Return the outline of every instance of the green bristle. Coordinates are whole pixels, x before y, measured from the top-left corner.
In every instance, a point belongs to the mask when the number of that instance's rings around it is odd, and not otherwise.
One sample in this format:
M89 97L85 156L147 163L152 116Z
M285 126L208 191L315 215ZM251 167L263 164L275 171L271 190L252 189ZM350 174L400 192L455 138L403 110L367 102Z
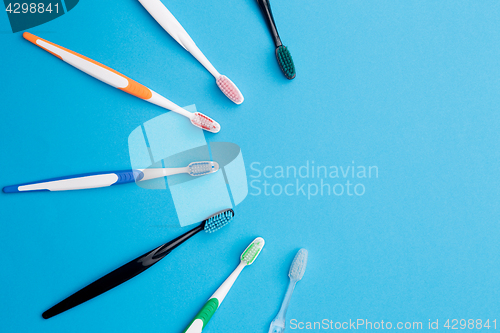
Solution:
M292 79L295 78L296 74L295 68L292 57L289 51L286 46L282 45L276 49L276 56L280 67L282 71L288 79Z
M264 239L263 238L259 237L253 241L242 254L240 259L243 262L247 265L251 265L255 260L260 253L265 243Z

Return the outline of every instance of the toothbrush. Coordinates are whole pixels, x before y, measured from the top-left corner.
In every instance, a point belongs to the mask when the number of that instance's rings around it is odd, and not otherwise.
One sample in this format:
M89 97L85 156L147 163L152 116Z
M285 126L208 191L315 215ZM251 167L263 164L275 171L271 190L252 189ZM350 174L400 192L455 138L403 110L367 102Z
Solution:
M234 216L234 212L231 208L215 214L206 219L198 226L169 242L164 244L141 256L102 277L45 311L42 316L45 320L70 309L95 297L117 286L141 273L155 264L166 256L177 247L199 232L203 230L208 233L214 232L221 228L230 222Z
M219 163L210 161L204 161L200 162L192 162L187 167L179 168L159 168L145 169L129 170L110 172L100 172L83 174L45 180L37 182L8 186L3 188L3 193L14 193L32 191L58 191L73 190L97 188L120 184L149 180L182 173L187 173L193 176L202 176L217 172L219 169Z
M278 32L271 9L270 5L269 0L257 0L257 1L266 21L276 47L275 54L279 65L286 78L290 80L295 78L296 74L295 68L292 57L287 47L283 45Z
M101 81L135 96L169 110L173 111L190 119L191 123L196 126L205 130L215 133L220 132L220 125L209 117L199 112L192 113L182 108L154 91L139 83L108 67L82 55L38 37L25 31L22 36L29 41L45 50L71 65Z
M282 305L278 314L272 322L270 326L269 333L282 333L285 329L285 318L286 312L290 302L291 297L295 287L296 283L301 280L304 274L306 268L308 255L308 251L305 249L300 249L297 253L290 267L289 274L290 282L284 299Z
M224 94L232 101L237 104L241 104L244 100L244 98L240 91L232 81L225 76L220 74L205 56L182 26L173 15L163 4L160 0L138 0L144 7L163 28L168 33L185 49L193 55L214 77L217 85Z
M264 238L258 237L246 248L240 258L240 263L234 271L208 300L189 325L182 333L201 333L215 312L217 310L241 272L245 267L252 264L260 253L265 243Z

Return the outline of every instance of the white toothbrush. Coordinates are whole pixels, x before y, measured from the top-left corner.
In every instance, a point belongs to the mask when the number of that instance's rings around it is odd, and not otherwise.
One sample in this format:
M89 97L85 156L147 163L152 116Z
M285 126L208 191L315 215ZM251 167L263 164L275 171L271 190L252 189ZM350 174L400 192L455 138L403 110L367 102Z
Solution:
M213 75L220 90L232 101L237 104L241 104L244 100L244 97L234 83L230 79L225 76L220 74L205 56L182 26L160 0L138 0L157 22L185 49L189 52Z
M304 274L306 268L308 255L308 251L305 249L300 249L297 253L290 267L289 274L290 282L284 299L282 305L278 314L272 322L270 326L269 333L282 333L285 329L285 320L286 312L290 302L291 297L295 287L296 283L301 280Z
M215 133L220 132L220 126L217 122L205 115L199 112L192 113L182 108L169 100L143 85L104 65L84 56L65 48L38 37L28 32L24 32L23 37L38 46L71 65L101 81L135 96L169 110L173 111L190 119L191 123L196 126L205 130Z
M258 237L245 249L240 258L240 263L233 272L224 282L210 298L188 326L182 333L201 333L215 312L219 307L244 267L252 264L260 253L265 243L264 238Z
M121 171L109 172L101 172L84 174L50 179L44 181L8 186L3 188L3 193L12 193L32 191L57 191L87 189L96 188L139 181L143 181L183 173L187 173L193 176L202 176L219 171L219 163L210 161L204 161L190 163L187 167L175 168L162 168L142 169Z

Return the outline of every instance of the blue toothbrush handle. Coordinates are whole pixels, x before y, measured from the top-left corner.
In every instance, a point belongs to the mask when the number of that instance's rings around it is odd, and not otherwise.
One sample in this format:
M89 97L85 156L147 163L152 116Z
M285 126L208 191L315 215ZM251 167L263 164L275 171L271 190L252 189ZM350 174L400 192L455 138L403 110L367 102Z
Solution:
M292 295L296 284L298 280L293 280L291 279L284 299L282 305L278 314L272 322L268 333L281 333L285 330L286 324L286 319L285 321L286 314L290 301Z
M122 171L89 173L63 177L54 178L36 182L7 186L3 188L3 193L12 193L32 191L56 191L73 190L94 188L105 187L113 185L134 182L143 178L143 173L139 170L124 170Z

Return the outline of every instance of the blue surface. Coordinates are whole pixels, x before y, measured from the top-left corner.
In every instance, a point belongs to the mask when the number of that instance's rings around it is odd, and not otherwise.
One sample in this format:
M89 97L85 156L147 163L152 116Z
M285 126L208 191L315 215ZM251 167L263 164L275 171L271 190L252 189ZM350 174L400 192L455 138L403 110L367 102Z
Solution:
M249 166L301 166L314 161L315 166L378 166L378 178L348 180L365 185L365 195L353 196L255 195L255 188L236 209L235 222L214 234L196 236L151 269L111 291L55 318L42 320L41 312L114 268L187 230L166 226L175 209L166 192L143 189L133 184L97 190L51 193L0 194L2 229L0 239L4 265L0 277L0 325L2 332L180 332L238 263L239 254L257 236L265 237L266 245L259 259L243 273L208 326L206 332L266 332L278 310L288 282L287 271L295 252L301 247L309 249L309 263L303 280L297 286L286 318L305 322L322 320L419 321L438 320L441 328L447 318L497 319L500 275L499 176L500 7L496 1L285 1L271 0L281 37L293 55L298 75L291 83L283 77L276 62L272 41L254 0L202 2L194 0L168 1L167 5L219 71L232 79L244 94L245 102L237 107L220 93L212 77L150 17L138 2L85 0L61 17L29 31L103 63L154 89L179 105L196 104L198 110L216 119L223 126L219 134L206 134L207 141L233 142L240 145L250 181L258 173ZM2 119L0 123L0 186L80 173L130 168L127 137L137 126L161 114L163 110L93 79L11 32L6 14L0 14ZM311 184L320 179L272 178L267 182L282 185L298 181ZM341 178L324 180L332 184L347 182Z

